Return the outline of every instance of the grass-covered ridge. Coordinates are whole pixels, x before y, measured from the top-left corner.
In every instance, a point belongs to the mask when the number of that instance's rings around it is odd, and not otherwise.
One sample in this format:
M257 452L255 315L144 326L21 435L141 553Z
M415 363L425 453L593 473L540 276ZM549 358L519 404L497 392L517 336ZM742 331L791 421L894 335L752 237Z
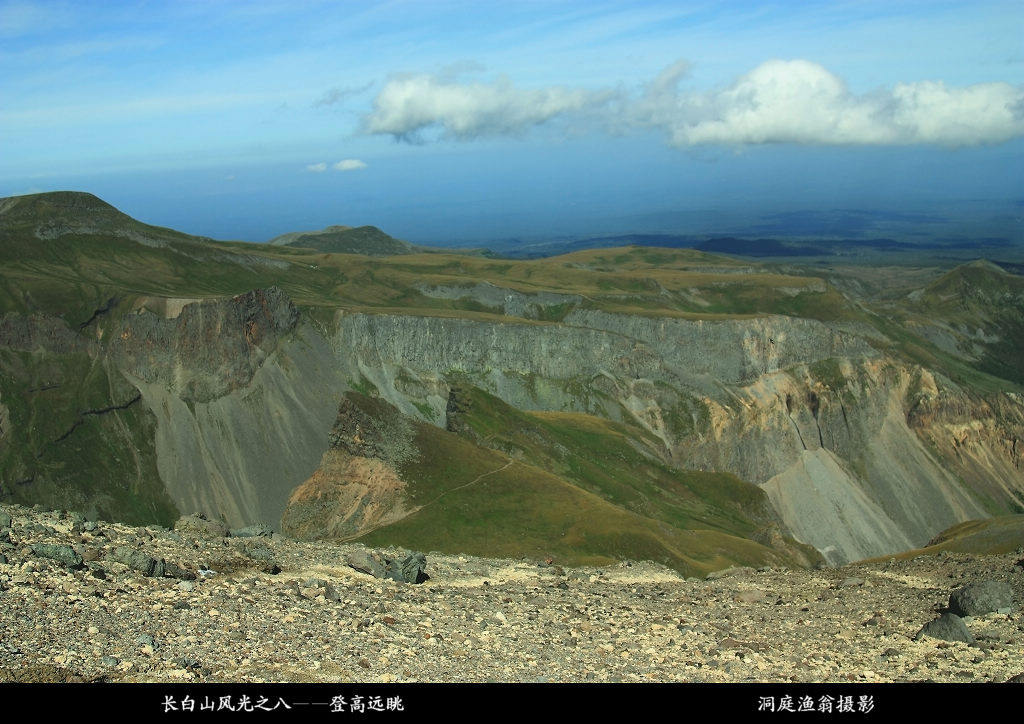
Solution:
M472 286L482 281L523 294L550 292L579 297L581 307L621 313L705 318L790 313L839 318L852 313L819 278L773 273L762 266L690 250L629 247L582 252L540 260L501 260L473 254L411 253L416 247L401 246L402 253L384 257L331 253L296 245L310 235L297 235L290 246L215 241L137 222L91 195L62 192L4 199L0 206L0 311L43 310L66 317L87 311L97 300L115 294L122 296L212 297L238 294L258 287L279 286L300 306L431 314L475 314L483 318L502 316L469 299L430 298L419 291L424 286ZM571 310L566 306L546 313L555 322Z
M880 562L894 558L902 560L914 558L921 555L935 555L943 552L977 554L997 554L1018 551L1024 544L1024 515L1004 515L986 519L965 521L939 533L924 547L903 552L895 555L879 557L866 562Z
M396 239L374 226L351 227L343 226L332 226L319 231L307 232L294 232L272 239L268 244L293 246L322 252L362 254L373 256L386 256L396 254L412 253L417 248L407 242Z
M754 565L807 563L815 557L809 548L793 543L783 551L754 541L759 531L770 528L773 518L762 491L730 475L678 471L663 465L631 437L638 431L580 415L567 416L523 413L478 390L460 387L466 412L459 417L462 435L415 421L415 446L418 454L396 468L407 485L408 505L413 512L401 520L370 532L358 539L372 545L398 545L423 549L504 557L550 557L567 564L604 564L623 558L656 560L692 576L736 564ZM350 398L374 416L400 414L381 400L350 392Z

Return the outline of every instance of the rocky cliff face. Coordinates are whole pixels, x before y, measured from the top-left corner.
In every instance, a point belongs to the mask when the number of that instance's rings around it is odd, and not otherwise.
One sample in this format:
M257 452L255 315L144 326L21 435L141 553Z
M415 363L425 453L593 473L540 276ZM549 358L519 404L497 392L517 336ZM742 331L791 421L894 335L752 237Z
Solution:
M729 472L764 489L787 531L837 563L918 547L940 530L960 521L1010 510L1022 502L1021 434L1024 405L1015 395L973 396L920 368L884 357L857 328L781 316L705 320L624 315L579 309L566 313L560 323L339 312L330 328L306 321L283 292L268 288L226 299L157 305L165 315L144 310L123 316L106 339L93 343L57 322L5 316L0 329L10 349L53 348L53 354L88 354L107 360L112 379L136 394L151 422L156 469L165 492L179 511L201 510L235 525L263 522L278 527L290 500L293 508L284 526L299 537L354 535L404 514L403 485L387 455L365 449L369 441L398 440L401 435L354 429L338 403L352 387L376 394L405 414L445 428L451 387L466 381L521 409L581 412L638 425L657 441L656 452L665 463L683 469ZM0 402L0 426L11 429L6 392ZM539 309L560 299L509 301ZM334 511L323 528L325 505Z
M867 341L852 332L814 321L779 317L715 322L631 317L595 312L572 312L559 324L490 323L459 319L353 314L339 318L337 337L340 356L402 410L442 425L445 411L442 391L448 378L465 378L512 404L526 409L581 410L615 419L635 419L664 441L666 457L679 467L728 471L765 488L787 526L799 539L816 546L835 564L923 545L939 528L988 514L976 479L992 480L1004 492L1002 504L1021 495L1022 479L1013 461L1014 445L995 432L986 437L970 475L949 467L943 447L928 444L938 429L907 413L912 395L939 388L929 372L880 357ZM1002 396L1000 420L1020 413L1020 400ZM412 394L399 383L402 378L428 379L432 384ZM946 382L943 394L953 399L964 395Z
M925 402L908 412L913 395L940 393L929 373L883 359L862 337L817 322L780 317L716 322L654 319L575 311L561 324L495 323L472 320L392 315L342 314L331 342L332 359L322 356L314 363L334 377L334 392L295 405L296 389L311 391L307 375L281 376L277 359L260 376L259 393L234 391L213 402L183 405L197 387L180 365L173 380L186 380L176 401L165 399L155 408L161 420L158 450L174 451L181 459L163 466L182 505L215 506L233 522L246 521L255 511L241 503L259 489L264 522L276 523L291 489L306 481L302 495L323 502L331 483L354 482L337 501L341 514L329 533L350 535L374 525L388 512L380 491L397 494L400 486L367 460L376 457L333 448L321 459L323 441L327 406L348 383L369 385L404 413L444 426L450 381L466 379L521 409L580 411L639 422L663 441L666 459L683 468L729 471L764 488L789 531L837 564L923 545L936 531L963 520L985 516L990 487L1001 490L1001 507L1021 496L1019 453L1005 431L983 434L974 453L936 441L952 423L924 417ZM279 399L274 415L317 421L297 434L241 411L237 402ZM269 475L264 466L245 462L269 442L291 463ZM222 379L240 381L265 354L257 345L256 353L235 364ZM1001 397L1001 421L1020 413L1020 400ZM327 350L313 330L303 332L316 340L300 346L304 360L312 349ZM266 485L273 476L284 476L274 493L267 494ZM237 329L244 329L250 314L232 315ZM161 397L152 383L142 388L147 399ZM977 409L960 414L978 426ZM202 315L183 313L185 328ZM942 393L952 401L960 394L950 387ZM197 470L191 460L207 461ZM224 491L211 498L208 489Z
M344 384L326 341L307 324L300 324L296 306L278 289L258 290L229 299L186 303L176 317L165 319L147 311L125 317L111 352L140 391L145 406L156 418L155 450L161 478L179 511L204 511L237 526L259 522L278 527L290 492L315 470L327 445L327 437Z
M402 518L410 512L411 506L406 497L406 483L400 476L397 466L418 454L413 442L413 429L396 410L377 405L377 414L371 414L345 397L340 403L336 420L330 434L330 445L316 471L291 494L280 525L287 535L300 539L338 538L347 539Z
M797 537L818 547L834 564L923 545L937 525L945 527L959 521L986 515L976 498L907 425L904 404L909 387L920 372L879 360L862 360L858 362L835 362L828 368L801 365L786 372L773 373L735 390L738 399L723 404L708 400L712 421L706 436L678 442L676 458L701 468L726 469L762 486Z
M981 501L994 511L1003 508L1016 512L1024 512L1024 490L1019 482L1024 471L1024 402L1019 395L1013 393L981 395L945 390L927 390L908 401L907 423L930 448L935 451L954 474L967 483Z
M635 384L670 384L721 394L722 384L735 384L803 361L811 363L838 356L875 356L874 350L861 339L815 321L780 317L719 321L646 318L593 312L571 312L561 324L497 323L463 319L399 315L344 314L339 318L336 345L348 368L361 370L385 397L408 413L413 411L400 388L402 376L424 378L435 384L438 377L465 375L517 407L529 409L576 410L617 417L619 404L635 398ZM438 394L428 394L420 401L442 415L447 394L442 384Z
M293 330L299 319L299 314L293 303L278 288L252 291L231 299L185 304L174 318L162 318L145 310L124 318L113 350L121 369L147 383L164 383L183 399L192 402L208 402L248 385L256 371L276 349L281 337Z
M566 324L605 331L639 341L657 353L667 371L676 378L699 383L701 378L727 384L738 384L800 363L810 364L831 358L858 358L875 356L875 351L859 335L815 320L781 316L756 317L724 320L680 319L615 314L586 310L571 312L564 320Z

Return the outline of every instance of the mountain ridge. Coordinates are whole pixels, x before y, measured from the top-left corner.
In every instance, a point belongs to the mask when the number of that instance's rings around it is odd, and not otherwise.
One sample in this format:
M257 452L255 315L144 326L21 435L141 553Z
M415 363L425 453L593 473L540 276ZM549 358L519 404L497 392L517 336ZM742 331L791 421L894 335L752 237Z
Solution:
M372 256L386 256L400 254L411 254L425 251L426 247L418 247L390 236L375 226L366 226L354 227L338 225L333 225L317 231L290 232L270 239L267 243L271 245L301 247L329 253L347 253L364 254Z

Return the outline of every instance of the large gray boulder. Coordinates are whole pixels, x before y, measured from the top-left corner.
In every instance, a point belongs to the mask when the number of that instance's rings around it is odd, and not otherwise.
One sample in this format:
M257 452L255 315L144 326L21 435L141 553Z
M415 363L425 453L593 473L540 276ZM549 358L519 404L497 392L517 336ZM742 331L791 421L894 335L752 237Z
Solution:
M414 552L402 559L393 559L383 556L375 551L357 550L347 554L347 562L349 566L356 570L378 578L385 578L405 583L419 584L429 579L425 571L426 567L426 556L422 553Z
M416 584L422 583L430 578L425 574L426 564L426 559L424 554L415 552L400 561L396 560L389 560L386 569L385 577L401 582Z
M352 568L358 571L372 576L376 578L383 578L385 575L385 570L386 562L375 552L363 550L357 550L348 554L346 558L348 565Z
M975 639L963 621L957 614L946 613L925 625L915 636L915 640L920 640L925 636L946 641L958 641L974 645Z
M999 581L987 580L965 586L957 590L951 595L949 603L949 610L959 616L976 616L1012 608L1013 604L1013 593L1009 584Z
M228 537L229 531L227 525L220 521L210 520L204 513L195 513L188 516L183 516L174 524L174 530L190 535L196 538L209 539Z
M83 559L70 545L62 545L42 543L36 543L31 546L32 552L37 556L50 559L62 564L70 568L81 568L84 564Z
M121 563L140 573L146 577L163 577L165 573L165 560L157 559L139 550L126 547L118 547L110 556L111 560Z

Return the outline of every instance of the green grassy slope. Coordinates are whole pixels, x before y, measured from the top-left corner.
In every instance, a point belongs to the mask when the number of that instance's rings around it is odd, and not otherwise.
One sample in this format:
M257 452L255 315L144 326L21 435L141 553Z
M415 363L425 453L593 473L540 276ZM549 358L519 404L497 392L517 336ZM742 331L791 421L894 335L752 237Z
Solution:
M166 492L158 472L152 442L156 422L140 402L138 394L95 350L82 349L60 353L40 347L28 351L0 347L0 403L6 410L6 428L0 438L0 496L12 502L83 511L109 519L141 524L172 522L179 514Z
M399 466L398 472L408 485L409 504L415 512L401 520L366 534L358 539L370 545L396 545L427 550L505 557L550 557L567 564L604 564L622 558L656 560L691 576L733 565L793 564L799 555L770 548L745 537L767 521L760 490L731 476L674 471L646 458L622 440L623 431L607 428L598 419L582 427L576 421L531 419L477 390L472 391L478 403L468 415L477 430L500 427L537 440L533 446L508 453L486 447L471 438L414 421L417 456ZM386 403L354 392L349 395L374 416L400 414ZM555 454L565 442L573 446ZM607 469L601 461L618 461ZM516 413L514 417L498 418L506 412ZM487 443L501 443L493 435ZM799 549L814 559L813 551Z
M1024 545L1024 515L1008 515L979 520L965 521L942 532L933 538L926 547L903 552L896 555L880 557L872 561L884 561L891 558L904 559L911 558L921 555L932 555L944 552L975 554L999 554L1019 551Z
M906 317L934 324L941 324L961 337L960 350L965 356L974 360L967 371L955 370L977 387L992 387L991 382L971 372L1011 382L1016 387L1024 384L1024 277L1012 274L984 260L961 265L947 272L912 296ZM941 362L952 368L956 366L947 356Z
M990 263L982 261L963 265L952 270L926 288L921 303L934 313L939 312L948 323L975 329L982 329L999 339L983 343L984 352L977 364L980 371L1024 385L1024 277L1011 274Z
M683 528L707 528L747 537L775 520L766 495L759 488L729 474L679 470L664 463L657 454L660 445L639 428L583 414L524 412L477 388L462 387L458 389L459 406L465 410L454 417L458 424L465 426L480 444L500 450L539 466L623 508Z

